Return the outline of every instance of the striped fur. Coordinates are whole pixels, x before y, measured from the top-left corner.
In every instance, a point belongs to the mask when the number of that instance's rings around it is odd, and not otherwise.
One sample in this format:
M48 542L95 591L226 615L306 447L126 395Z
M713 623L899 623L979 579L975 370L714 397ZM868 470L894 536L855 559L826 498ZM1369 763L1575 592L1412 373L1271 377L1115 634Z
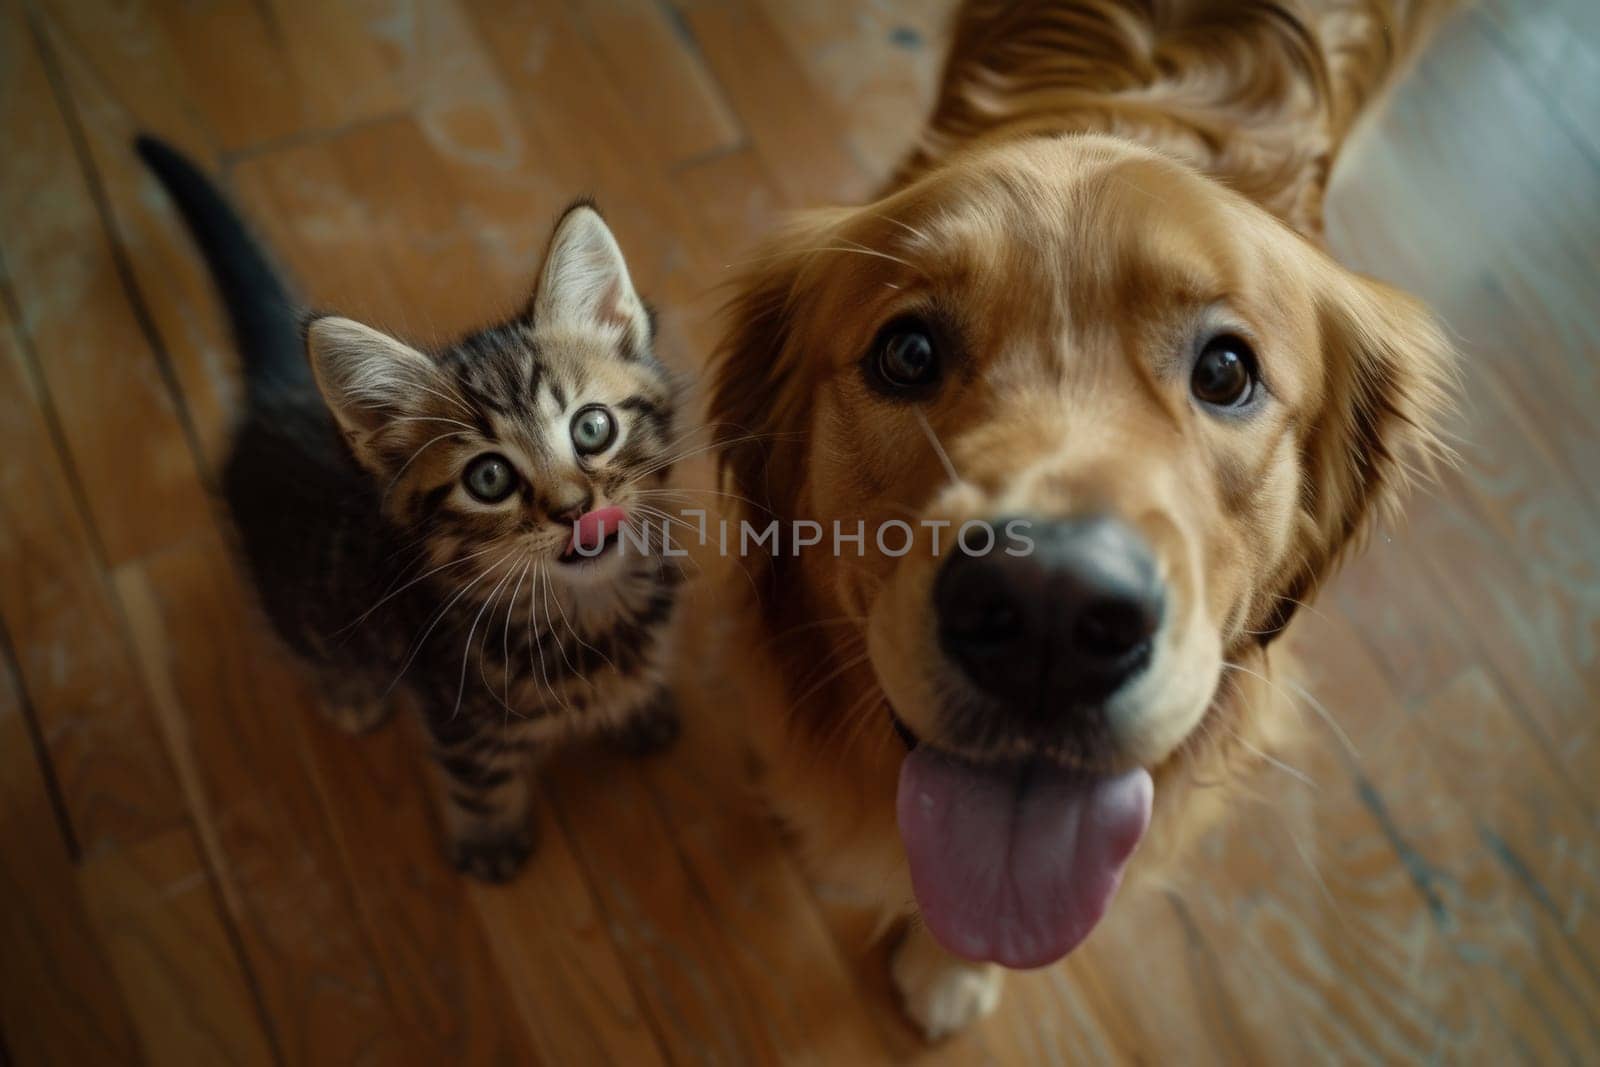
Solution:
M314 606L300 605L298 622L308 650L339 683L335 703L346 726L366 727L380 717L385 694L398 681L417 698L444 784L446 822L453 858L464 870L492 881L507 878L531 847L528 776L533 755L564 736L603 731L634 747L671 741L677 722L665 684L666 638L680 572L660 555L662 530L651 531L649 553L626 541L595 562L563 560L575 515L605 505L622 505L636 521L644 494L663 489L670 471L675 399L672 381L650 352L651 327L609 233L592 210L580 205L558 225L535 298L524 313L429 354L342 320L315 318L306 325L312 367L325 402L369 484L356 521L324 531L323 584L300 588ZM501 503L486 503L469 492L464 478L474 460L491 453L517 470L517 488ZM577 413L597 403L612 414L618 439L603 452L585 458L574 444L570 428ZM596 257L579 271L566 260Z
M634 749L658 747L675 737L677 719L664 681L668 631L680 572L662 553L665 531L653 529L644 548L627 539L593 562L575 559L568 548L575 516L601 506L620 505L636 523L668 479L674 445L675 384L651 353L652 323L608 227L587 203L567 211L555 229L534 295L522 313L428 353L351 320L313 315L295 331L287 288L227 202L190 162L160 141L141 139L138 150L177 201L228 306L244 363L248 401L224 475L224 492L263 605L283 638L318 673L332 719L352 731L376 726L398 689L415 698L441 770L450 853L462 869L493 881L508 877L530 850L528 763L536 752L571 734L603 731ZM471 466L492 453L514 471L511 490L492 502L468 489ZM580 450L573 426L579 413L597 404L609 412L616 431L604 449Z

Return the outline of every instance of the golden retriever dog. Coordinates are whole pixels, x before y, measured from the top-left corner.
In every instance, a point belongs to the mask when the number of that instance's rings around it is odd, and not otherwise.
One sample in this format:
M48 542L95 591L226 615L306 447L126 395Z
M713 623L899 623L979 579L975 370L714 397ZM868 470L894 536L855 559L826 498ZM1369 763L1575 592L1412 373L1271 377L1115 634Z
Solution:
M1441 454L1435 423L1448 398L1453 358L1439 326L1415 300L1338 265L1322 248L1321 204L1331 165L1352 124L1435 20L1439 4L1392 0L1083 0L980 2L961 8L932 120L890 187L872 204L810 213L771 241L740 277L709 400L725 484L747 520L845 529L850 540L781 543L727 581L726 654L744 687L740 716L755 723L774 802L818 875L912 920L891 964L907 1012L930 1038L956 1030L996 1005L1002 971L1059 960L1092 931L1125 878L1152 871L1226 805L1225 783L1281 744L1296 720L1274 684L1267 650L1376 515L1391 512L1409 475Z

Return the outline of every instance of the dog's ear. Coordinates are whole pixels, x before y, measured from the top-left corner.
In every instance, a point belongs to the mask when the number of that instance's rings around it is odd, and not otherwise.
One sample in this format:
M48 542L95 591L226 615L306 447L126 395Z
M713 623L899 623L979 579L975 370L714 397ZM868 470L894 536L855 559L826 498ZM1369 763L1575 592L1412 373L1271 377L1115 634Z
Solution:
M1340 270L1318 296L1318 325L1325 380L1321 409L1308 427L1303 442L1303 546L1296 571L1281 591L1265 630L1264 644L1285 627L1295 610L1364 538L1376 522L1396 519L1410 484L1419 477L1430 478L1453 455L1441 436L1440 424L1455 391L1456 355L1435 317L1415 299L1379 282Z
M724 311L724 339L712 358L713 379L707 408L722 477L734 491L779 518L790 517L804 477L805 454L802 437L811 412L811 385L798 326L806 311L806 279L831 227L831 212L802 217L762 245L734 284L735 293Z
M1313 496L1312 514L1334 558L1359 540L1374 521L1396 518L1409 485L1417 475L1430 478L1449 453L1439 427L1455 389L1456 356L1438 321L1419 301L1387 285L1352 274L1321 302L1320 318L1326 382L1323 416L1308 440Z

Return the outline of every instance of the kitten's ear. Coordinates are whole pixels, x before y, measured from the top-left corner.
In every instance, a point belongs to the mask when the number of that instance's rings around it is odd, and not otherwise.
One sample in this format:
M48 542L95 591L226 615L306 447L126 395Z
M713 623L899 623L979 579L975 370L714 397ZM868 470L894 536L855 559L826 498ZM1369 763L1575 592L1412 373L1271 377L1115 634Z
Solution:
M306 327L306 344L316 385L360 462L372 470L387 470L394 452L412 436L413 421L398 421L426 409L433 398L450 395L439 369L428 357L392 337L347 318L329 316L312 320Z
M624 342L636 354L647 350L651 334L650 317L634 288L624 257L610 230L594 207L581 203L568 210L557 224L541 271L532 306L534 322L540 328L575 329L612 329L620 331Z

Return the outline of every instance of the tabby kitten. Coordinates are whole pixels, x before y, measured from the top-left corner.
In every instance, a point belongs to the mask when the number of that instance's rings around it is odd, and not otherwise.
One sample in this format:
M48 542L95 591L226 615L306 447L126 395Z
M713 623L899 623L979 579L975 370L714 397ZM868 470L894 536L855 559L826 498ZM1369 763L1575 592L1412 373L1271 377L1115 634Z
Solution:
M575 204L557 223L530 303L522 313L431 354L345 317L295 314L286 287L226 201L188 161L160 142L142 138L137 149L174 198L217 280L244 362L248 401L224 476L224 491L261 598L281 637L318 670L333 721L355 732L378 724L397 683L415 695L443 776L450 855L459 868L491 881L508 878L532 848L528 764L534 752L578 731L604 731L638 750L659 747L675 738L678 722L664 678L665 641L680 570L660 554L662 530L646 552L619 527L640 522L668 476L675 396L668 375L651 353L653 327L612 234L590 204Z

